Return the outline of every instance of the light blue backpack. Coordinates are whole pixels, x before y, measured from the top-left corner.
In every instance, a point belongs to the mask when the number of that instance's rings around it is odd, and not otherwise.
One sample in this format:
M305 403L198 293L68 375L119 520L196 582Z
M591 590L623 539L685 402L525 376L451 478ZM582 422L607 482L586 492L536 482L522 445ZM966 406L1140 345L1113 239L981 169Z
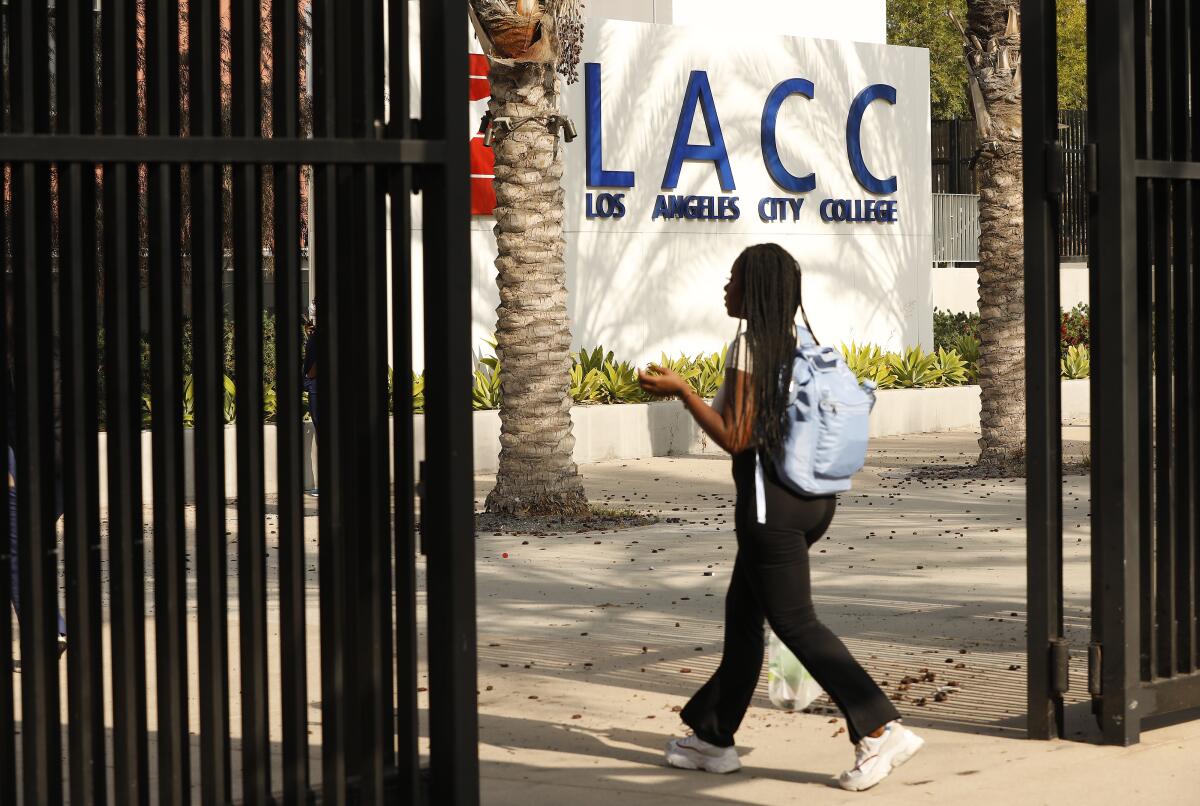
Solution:
M775 465L780 482L802 494L816 496L835 494L851 489L851 477L864 467L869 433L869 416L875 402L875 383L868 381L861 384L836 348L818 346L810 331L798 327L798 344L793 364L792 380L787 411L789 428ZM765 507L759 506L760 518L765 512Z

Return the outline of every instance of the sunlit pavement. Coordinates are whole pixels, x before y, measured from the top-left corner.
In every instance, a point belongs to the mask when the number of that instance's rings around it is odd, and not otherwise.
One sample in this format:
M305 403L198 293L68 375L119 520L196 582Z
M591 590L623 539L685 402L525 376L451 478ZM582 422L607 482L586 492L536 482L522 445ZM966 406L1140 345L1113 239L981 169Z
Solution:
M965 465L974 454L974 434L956 433L874 441L870 465L841 503L829 536L813 548L813 579L819 613L897 701L906 722L929 741L924 751L871 793L855 795L836 789L835 775L853 761L842 720L822 699L813 714L779 712L766 697L766 677L737 738L744 770L728 777L669 769L662 764L661 745L681 728L676 712L720 661L723 597L734 558L733 489L727 460L709 457L675 457L609 462L581 467L593 502L654 513L662 520L657 525L619 532L524 536L480 534L478 546L479 691L483 790L485 803L657 803L661 802L826 803L881 797L899 803L971 798L974 803L1146 802L1195 804L1200 790L1200 721L1147 732L1137 748L1097 747L1085 700L1089 570L1088 478L1069 475L1065 482L1067 623L1072 646L1070 731L1080 741L1036 742L1025 739L1025 621L1024 480L910 480L912 465ZM480 504L493 479L478 477ZM1086 428L1070 428L1068 439L1086 439ZM903 679L925 678L900 691Z

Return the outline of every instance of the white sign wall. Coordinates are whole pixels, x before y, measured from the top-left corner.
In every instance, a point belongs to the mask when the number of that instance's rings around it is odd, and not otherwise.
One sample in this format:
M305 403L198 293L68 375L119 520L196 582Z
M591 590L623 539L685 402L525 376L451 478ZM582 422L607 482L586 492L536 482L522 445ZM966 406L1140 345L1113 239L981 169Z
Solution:
M890 348L931 343L932 329L928 56L925 50L723 31L712 27L657 25L590 19L583 60L600 66L602 170L634 173L632 188L587 186L586 80L565 89L564 111L575 121L580 138L566 145L567 264L574 348L602 345L640 363L667 353L711 351L730 339L737 326L723 312L722 289L734 257L749 244L772 240L791 250L804 267L806 309L823 342L872 341ZM695 71L703 71L727 152L733 190L723 190L716 161L682 160L675 188L662 187L688 88ZM478 217L472 222L474 331L477 345L492 336L497 302L491 217ZM788 190L772 177L762 154L763 109L774 88L790 78L812 82L811 98L789 92L779 105L775 126L780 167L794 178L813 176L811 191ZM863 167L878 180L896 179L894 192L874 192L857 179L848 152L847 124L853 102L868 86L885 85L895 90L895 104L885 97L869 98L861 111L860 141ZM737 220L653 216L660 194L676 209L725 210L736 197ZM710 146L700 91L686 143ZM599 217L600 194L623 194L624 217ZM888 223L823 220L822 205L830 218L885 209Z

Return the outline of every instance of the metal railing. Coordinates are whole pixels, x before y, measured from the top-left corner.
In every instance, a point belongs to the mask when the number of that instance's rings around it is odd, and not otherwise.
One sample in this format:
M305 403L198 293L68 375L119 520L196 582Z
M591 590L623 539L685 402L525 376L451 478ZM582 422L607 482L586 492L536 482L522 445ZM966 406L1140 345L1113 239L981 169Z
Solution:
M973 263L979 260L979 196L972 194L942 194L934 193L933 198L933 263Z
M1056 138L1061 146L1061 168L1063 180L1063 192L1059 207L1058 230L1058 250L1064 262L1085 262L1088 254L1088 212L1086 191L1086 145L1089 140L1086 110L1055 109L1053 117L1057 118ZM976 193L979 187L977 169L979 153L976 126L973 119L932 120L931 127L932 187L935 194L963 194Z
M11 258L11 277L0 283L0 345L0 423L16 456L0 479L0 498L14 504L0 507L0 607L19 596L19 629L0 617L0 804L208 803L478 803L473 499L470 394L449 358L470 350L468 151L465 4L424 1L412 9L420 28L420 121L410 119L409 0L321 0L312 6L314 135L303 131L298 77L302 59L297 2L273 2L264 21L258 0L190 0L181 24L179 0L105 0L98 32L89 4L59 0L51 36L46 2L0 5L0 51L8 74L0 85L0 160L8 167L8 205L0 205L0 239ZM314 170L320 400L319 505L315 527L303 497L301 398L301 170ZM275 455L270 457L262 422L263 386L251 382L238 389L236 442L225 440L223 234L232 232L234 352L238 378L263 377L264 231L273 234L278 396ZM400 379L412 373L411 310L424 310L431 450L424 463L419 544L411 395L387 395L389 341ZM143 393L139 341L144 331L150 350L152 496L142 498ZM185 300L192 313L193 450L185 452L182 335ZM270 22L272 138L261 132L263 23ZM413 187L427 212L422 264L411 261ZM143 225L148 243L148 328L142 329L138 249ZM180 264L184 193L190 201L191 284L184 287ZM108 491L101 493L97 421L104 407ZM263 174L269 167L275 184L273 217L263 217ZM236 503L225 496L227 456L236 460ZM57 625L59 573L65 576L65 626ZM418 598L417 553L425 555L425 596ZM225 166L232 166L230 212L222 201ZM428 671L428 705L417 703L421 669ZM231 137L222 128L222 98L232 107ZM184 503L187 470L194 479L195 504ZM423 295L412 299L412 273L423 273ZM279 494L266 496L265 473L279 478ZM58 638L64 631L70 647L60 664ZM137 203L139 191L148 196L144 223ZM16 552L6 537L16 517ZM55 531L63 514L62 551Z

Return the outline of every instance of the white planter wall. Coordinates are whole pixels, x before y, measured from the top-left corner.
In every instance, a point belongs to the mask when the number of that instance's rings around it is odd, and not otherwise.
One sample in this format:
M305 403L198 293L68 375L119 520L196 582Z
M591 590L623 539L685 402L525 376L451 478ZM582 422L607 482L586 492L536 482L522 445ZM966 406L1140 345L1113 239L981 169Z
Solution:
M941 311L956 312L978 312L978 271L973 267L933 267L932 273L933 307ZM1060 295L1062 308L1069 310L1078 304L1089 302L1089 270L1085 264L1068 264L1060 268Z
M267 496L278 493L277 431L274 425L268 424L263 427L264 445L264 485ZM236 426L225 427L223 443L225 462L225 497L229 499L237 498ZM183 432L185 500L189 503L195 501L195 432L189 429ZM143 502L149 506L153 501L152 433L144 430L141 435L142 472L141 476ZM304 483L306 490L315 485L316 449L311 422L303 425ZM107 434L101 431L98 435L99 473L99 492L102 509L107 507L108 495Z
M576 444L574 457L577 464L668 455L721 454L722 450L707 437L677 400L640 404L574 406L572 412ZM877 438L907 434L937 432L977 427L980 413L979 386L949 388L881 391L871 419L871 437ZM496 473L500 448L500 420L498 411L478 411L473 414L475 473ZM1062 412L1064 421L1088 418L1090 408L1090 384L1088 380L1062 382ZM264 474L266 495L276 495L278 490L276 427L264 425ZM226 498L237 497L236 427L228 426L224 434ZM153 503L151 433L142 433L142 487L145 504ZM185 500L194 501L194 431L184 431ZM311 423L304 423L305 488L314 487L317 456ZM99 434L100 498L103 507L107 505L108 488L105 433ZM418 464L427 453L423 414L414 417L414 455Z
M723 451L711 442L677 400L639 405L575 406L572 410L576 442L575 461L580 464L615 459L647 458L653 456L691 454L719 454ZM978 427L981 406L979 386L949 388L881 391L871 419L871 437L876 438L919 433L931 433ZM475 413L475 473L493 473L497 470L499 450L499 419L497 411ZM1087 418L1090 411L1090 384L1088 380L1062 382L1062 414L1064 421ZM424 454L423 432L417 439L418 452Z

